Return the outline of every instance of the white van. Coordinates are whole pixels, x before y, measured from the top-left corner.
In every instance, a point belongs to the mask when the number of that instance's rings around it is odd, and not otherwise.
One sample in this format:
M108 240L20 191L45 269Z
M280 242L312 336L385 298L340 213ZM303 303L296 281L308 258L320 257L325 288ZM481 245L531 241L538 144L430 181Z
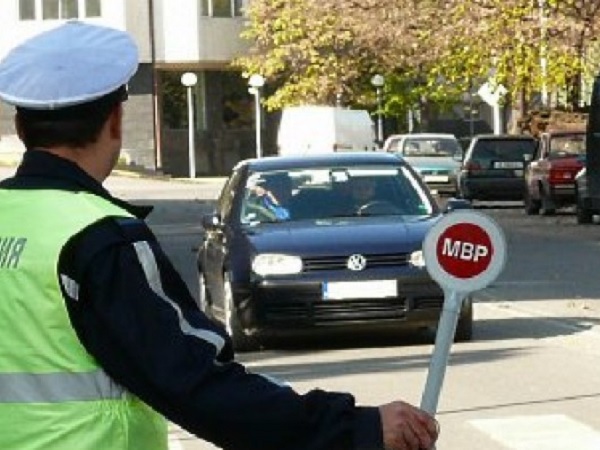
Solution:
M339 107L306 105L302 106L288 107L283 110L277 138L278 153L282 155L324 153L338 151L369 151L377 149L374 124L367 110L352 110Z

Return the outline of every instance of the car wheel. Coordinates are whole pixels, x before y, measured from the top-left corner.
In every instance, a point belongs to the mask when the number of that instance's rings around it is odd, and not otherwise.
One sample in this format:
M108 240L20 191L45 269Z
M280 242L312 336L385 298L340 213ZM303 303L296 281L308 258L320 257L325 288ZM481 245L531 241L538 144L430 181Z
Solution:
M473 199L465 190L461 185L457 191L457 197L461 199L472 201Z
M464 342L471 341L473 337L473 306L471 298L468 298L463 301L463 306L457 325L455 333L454 342Z
M528 215L535 215L539 214L541 206L540 201L532 198L530 193L527 189L524 196L525 209L525 213Z
M593 216L592 212L583 205L581 200L578 200L576 204L576 218L578 224L590 224L593 220Z
M210 299L210 295L207 289L205 279L203 273L199 273L198 280L198 297L197 304L200 310L208 317L212 319L212 309Z
M554 215L556 211L556 207L553 200L547 192L542 188L540 188L541 202L541 214L545 216L549 216Z
M256 341L245 333L240 323L238 315L234 304L233 295L233 291L229 274L224 274L223 287L223 301L224 307L225 329L231 338L233 345L235 351L242 352L255 350L259 347Z

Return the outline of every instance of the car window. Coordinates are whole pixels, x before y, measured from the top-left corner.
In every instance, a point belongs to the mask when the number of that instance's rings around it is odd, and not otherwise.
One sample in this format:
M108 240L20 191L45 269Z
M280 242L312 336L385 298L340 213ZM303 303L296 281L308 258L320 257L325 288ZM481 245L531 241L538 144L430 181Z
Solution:
M409 137L404 142L402 153L406 156L416 156L443 157L454 156L462 152L461 147L457 139L442 137Z
M476 142L472 150L470 159L478 164L483 168L512 168L510 167L500 167L502 162L526 162L531 160L536 147L535 140L501 139L491 139L487 140L483 139Z
M397 139L391 139L388 144L387 151L392 152L398 152L400 149L400 145L402 140L399 138Z
M241 176L238 170L231 175L231 176L226 182L221 192L217 201L217 212L223 220L224 219L228 218L232 209L235 194L237 190L237 187L240 182Z
M248 177L243 193L240 215L241 223L251 225L267 223L291 222L301 220L328 220L344 217L389 216L420 216L433 214L435 208L420 180L405 166L332 166L269 172L255 172ZM283 194L270 191L276 185L268 182L276 178L285 178L287 192ZM272 197L267 197L267 190L274 193Z
M585 134L573 134L569 135L552 136L550 139L550 157L568 157L585 155Z

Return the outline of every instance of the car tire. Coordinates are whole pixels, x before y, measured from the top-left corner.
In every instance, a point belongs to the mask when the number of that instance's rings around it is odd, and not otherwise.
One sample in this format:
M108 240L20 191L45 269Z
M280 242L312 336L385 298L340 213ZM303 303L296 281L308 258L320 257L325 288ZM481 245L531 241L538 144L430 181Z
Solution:
M200 311L204 313L208 318L213 319L212 308L210 300L210 295L207 289L204 274L200 272L198 276L198 295L197 304Z
M535 215L539 214L541 206L540 201L532 198L530 192L527 190L524 195L524 203L525 213L528 215Z
M473 336L473 324L474 320L473 315L473 306L472 299L469 297L464 300L462 309L459 318L455 332L454 341L457 342L467 342L472 340Z
M462 186L460 186L456 194L458 198L471 201L472 200L473 200L468 194Z
M225 329L231 338L234 350L240 352L246 352L258 349L258 344L255 339L247 335L244 331L239 320L238 314L235 307L233 297L233 292L230 275L225 272L223 279L223 297Z
M556 212L556 206L554 202L548 193L541 187L540 189L541 203L541 214L545 216L553 216Z
M576 219L578 224L591 224L593 221L593 212L588 209L584 206L582 201L578 200L576 204Z

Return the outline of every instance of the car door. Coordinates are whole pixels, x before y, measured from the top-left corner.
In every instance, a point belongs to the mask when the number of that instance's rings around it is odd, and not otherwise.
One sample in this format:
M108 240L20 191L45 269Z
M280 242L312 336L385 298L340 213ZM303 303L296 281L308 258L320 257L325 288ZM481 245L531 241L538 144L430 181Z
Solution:
M223 285L223 271L226 256L229 252L228 245L230 241L228 237L232 231L236 228L234 222L236 219L233 212L233 207L238 197L239 186L242 176L240 170L233 173L223 188L219 197L217 203L214 213L205 221L205 230L204 239L202 247L203 253L203 266L202 268L207 290L218 309L223 307L217 303L222 297L221 292Z

